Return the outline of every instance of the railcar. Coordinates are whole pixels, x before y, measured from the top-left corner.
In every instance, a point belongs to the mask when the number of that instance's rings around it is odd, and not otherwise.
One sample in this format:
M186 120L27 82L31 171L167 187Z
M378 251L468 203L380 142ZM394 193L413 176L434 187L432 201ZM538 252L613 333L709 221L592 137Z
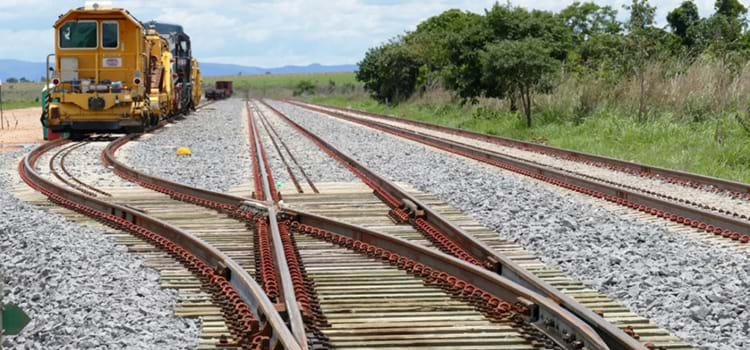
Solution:
M215 100L228 98L233 95L233 81L216 81L215 86L207 89L205 94L207 99L211 100Z
M191 39L184 31L182 26L173 24L152 21L148 23L148 28L155 30L163 38L167 41L172 58L171 65L171 70L173 74L174 88L174 110L185 114L197 106L194 91L196 89L200 90L200 76L196 79L195 75L198 70L197 63L192 57Z
M54 25L55 33L55 51L47 59L48 70L42 121L44 127L54 132L87 133L97 132L120 133L142 132L162 120L181 113L186 113L200 101L200 94L200 72L197 61L192 58L189 36L183 32L182 27L174 25L145 25L123 8L113 8L110 4L89 2L83 7L71 10L60 16Z

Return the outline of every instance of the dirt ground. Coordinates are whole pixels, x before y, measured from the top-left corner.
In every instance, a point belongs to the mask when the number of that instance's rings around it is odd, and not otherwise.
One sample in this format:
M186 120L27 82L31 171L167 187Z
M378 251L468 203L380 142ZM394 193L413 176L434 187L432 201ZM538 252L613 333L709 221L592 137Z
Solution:
M44 142L43 137L43 131L39 120L41 113L41 107L32 107L30 108L18 109L3 111L3 124L0 130L0 152L15 147L20 144L40 143Z

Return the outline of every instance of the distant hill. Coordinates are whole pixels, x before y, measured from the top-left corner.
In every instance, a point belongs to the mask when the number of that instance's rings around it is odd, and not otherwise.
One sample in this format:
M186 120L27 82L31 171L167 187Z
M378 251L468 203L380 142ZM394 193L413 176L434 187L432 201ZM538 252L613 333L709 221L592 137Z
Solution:
M4 81L11 77L18 79L24 77L29 80L37 81L46 74L45 69L45 63L37 63L8 59L0 59L0 78Z
M324 72L351 72L356 71L358 67L355 65L329 65L313 64L305 66L299 66L291 65L274 68L266 68L246 66L226 64L208 63L201 63L201 71L204 76L217 76L236 75L240 73L244 75L267 74L265 73L276 74L321 73Z
M310 73L335 72L348 72L357 70L357 65L329 65L313 64L305 66L286 66L274 68L269 68L253 67L237 65L212 63L201 63L201 71L204 76L217 76L236 75L240 73L244 75L264 74L268 73L275 74ZM9 77L18 78L24 77L30 80L36 80L45 75L45 63L37 63L8 59L0 59L0 78L4 81Z

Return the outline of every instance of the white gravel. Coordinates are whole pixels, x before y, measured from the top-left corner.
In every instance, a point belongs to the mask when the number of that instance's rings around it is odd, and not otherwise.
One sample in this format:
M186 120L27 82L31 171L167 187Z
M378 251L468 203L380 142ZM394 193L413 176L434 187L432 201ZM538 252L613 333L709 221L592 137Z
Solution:
M4 302L19 304L33 319L20 335L4 337L3 346L10 349L191 349L197 346L199 328L197 320L174 317L173 309L176 301L176 291L160 288L158 271L145 267L141 259L127 253L126 247L118 246L102 232L75 224L62 217L16 199L10 191L17 178L12 175L22 151L0 153L0 263L0 282L4 284Z
M605 181L613 181L617 183L675 198L686 199L707 206L725 210L733 213L744 214L750 213L750 201L743 198L734 198L726 192L707 191L701 188L694 188L671 183L657 177L644 177L593 165L512 147L509 147L460 136L399 122L375 118L357 113L335 110L346 115L405 128L452 140L458 142L548 166L571 173L581 174ZM319 107L328 110L333 110L329 108Z
M662 226L622 218L601 207L594 206L570 194L562 195L528 179L471 161L462 159L373 130L355 126L284 103L274 102L274 106L336 147L390 180L410 183L419 190L434 193L443 200L470 214L505 238L516 241L551 265L556 265L576 278L624 302L627 306L704 349L750 349L750 258L744 254L714 247L704 241L694 240L668 231Z
M69 153L65 159L65 165L67 170L76 178L86 184L102 190L106 191L108 187L140 187L137 184L124 180L109 169L105 167L101 160L101 154L110 141L106 140L88 142L84 145L74 149ZM67 186L53 176L50 172L48 162L54 151L47 153L41 157L37 164L37 169L46 179L51 180L63 185ZM65 179L79 186L79 185L62 172L60 164L64 152L55 159L55 168ZM102 199L107 199L107 197L98 196Z
M260 104L256 104L276 132L287 146L313 183L320 182L347 182L356 181L356 177L336 160L332 159L307 138L301 136L287 123L275 116L275 112ZM277 181L290 182L288 173L271 142L268 134L263 126L259 123L264 139L264 146L269 157L274 176ZM294 171L296 177L301 184L307 183L277 138L277 143L284 154L285 158ZM284 186L294 186L290 183Z
M252 164L250 158L247 130L243 126L243 116L244 102L239 99L230 99L217 102L189 115L184 119L157 131L155 135L145 137L138 141L128 143L117 152L118 159L138 170L166 179L214 191L227 191L232 187L252 180ZM191 148L192 156L176 156L176 149L183 146Z

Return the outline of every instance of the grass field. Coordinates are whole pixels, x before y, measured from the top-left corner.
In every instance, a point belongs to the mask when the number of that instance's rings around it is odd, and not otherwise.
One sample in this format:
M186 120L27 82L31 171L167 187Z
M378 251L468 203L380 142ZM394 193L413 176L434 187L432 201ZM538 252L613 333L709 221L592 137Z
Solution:
M315 87L317 94L326 93L342 88L348 84L356 88L360 85L355 79L353 72L340 72L338 73L291 74L259 75L226 76L224 77L210 77L204 78L204 86L212 86L218 80L229 80L233 81L234 89L242 96L249 94L250 96L287 97L291 96L295 88L300 82L305 81L312 83Z
M4 110L31 107L40 105L39 99L40 97L43 84L39 83L15 83L11 84L5 83L2 86L2 106Z
M702 122L677 123L667 118L658 118L645 122L636 122L634 118L621 115L606 109L600 110L581 123L557 120L541 121L533 128L528 129L517 115L505 112L488 112L487 108L477 106L463 107L456 103L436 102L423 99L415 99L394 107L382 105L367 97L361 96L312 96L311 101L391 115L489 134L544 143L550 145L668 168L681 170L743 182L750 183L750 134L742 128L732 116L717 116Z

